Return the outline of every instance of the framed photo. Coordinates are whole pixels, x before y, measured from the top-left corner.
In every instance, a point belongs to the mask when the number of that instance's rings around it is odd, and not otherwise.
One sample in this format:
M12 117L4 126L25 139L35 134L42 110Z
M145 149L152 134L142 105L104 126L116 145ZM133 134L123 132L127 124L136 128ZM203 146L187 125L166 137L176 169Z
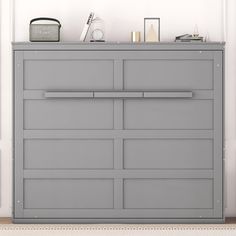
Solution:
M144 41L147 42L160 42L160 18L144 18Z

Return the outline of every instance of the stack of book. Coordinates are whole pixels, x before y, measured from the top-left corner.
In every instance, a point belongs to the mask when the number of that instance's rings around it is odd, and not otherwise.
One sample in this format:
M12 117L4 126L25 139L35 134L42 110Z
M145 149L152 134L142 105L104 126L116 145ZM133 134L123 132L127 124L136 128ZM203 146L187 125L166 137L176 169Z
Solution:
M203 37L195 36L188 34L184 34L186 35L177 36L175 40L177 42L203 42Z

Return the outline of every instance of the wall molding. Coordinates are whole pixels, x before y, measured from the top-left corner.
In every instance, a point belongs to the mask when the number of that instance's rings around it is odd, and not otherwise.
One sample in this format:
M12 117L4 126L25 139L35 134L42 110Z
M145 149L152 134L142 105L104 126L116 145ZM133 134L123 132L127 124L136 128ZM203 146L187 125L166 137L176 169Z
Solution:
M222 0L222 41L226 41L227 35L227 19L226 21L227 13L227 0Z
M1 189L0 190L1 201L0 212L0 217L5 216L11 216L12 212L12 55L11 44L13 37L13 24L14 14L13 10L14 2L13 0L0 0L0 6L1 4L0 13L1 13L0 20L0 27L1 31L0 38L0 47L1 69L0 73L1 83L0 95L1 109L1 122L0 131L1 135L0 144L1 157L0 174L1 178L0 179L1 183L0 184Z

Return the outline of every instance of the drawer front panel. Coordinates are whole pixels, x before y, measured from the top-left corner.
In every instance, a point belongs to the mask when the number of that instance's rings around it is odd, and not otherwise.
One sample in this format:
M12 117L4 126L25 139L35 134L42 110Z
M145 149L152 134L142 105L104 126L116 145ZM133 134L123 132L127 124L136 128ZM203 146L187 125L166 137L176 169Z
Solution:
M109 179L43 179L26 179L24 182L24 205L25 209L41 209L84 209L92 209L109 208L113 208L113 180Z
M145 100L127 100L124 105L124 125L125 129L212 129L213 123L213 104L212 100L190 100L158 99Z
M79 100L77 99L73 100L55 100L26 100L24 103L24 128L27 129L113 129L113 100L89 100L85 99Z
M124 208L139 209L193 209L193 208L208 209L213 208L213 181L210 179L145 179L126 179L124 182Z
M105 60L34 60L28 61L26 60L24 64L24 89L83 89L87 90L94 89L113 89L113 61Z
M24 168L27 169L109 169L113 168L113 140L48 140L38 140L24 140Z
M205 140L195 139L191 140L183 139L128 139L124 141L124 168L129 169L188 169L186 168L195 169L209 169L213 168L213 140Z
M124 85L125 89L184 89L188 90L195 89L213 89L213 60L183 60L179 59L175 60L159 60L128 60L124 62Z

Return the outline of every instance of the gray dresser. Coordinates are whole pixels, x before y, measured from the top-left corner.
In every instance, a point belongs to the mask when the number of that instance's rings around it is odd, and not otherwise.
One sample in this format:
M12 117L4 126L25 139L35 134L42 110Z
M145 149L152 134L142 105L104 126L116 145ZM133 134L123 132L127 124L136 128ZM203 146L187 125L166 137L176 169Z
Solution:
M99 44L59 43L13 43L14 59L14 215L14 222L19 223L144 223L181 223L224 222L223 205L223 81L224 43L169 43L147 44L103 43Z

